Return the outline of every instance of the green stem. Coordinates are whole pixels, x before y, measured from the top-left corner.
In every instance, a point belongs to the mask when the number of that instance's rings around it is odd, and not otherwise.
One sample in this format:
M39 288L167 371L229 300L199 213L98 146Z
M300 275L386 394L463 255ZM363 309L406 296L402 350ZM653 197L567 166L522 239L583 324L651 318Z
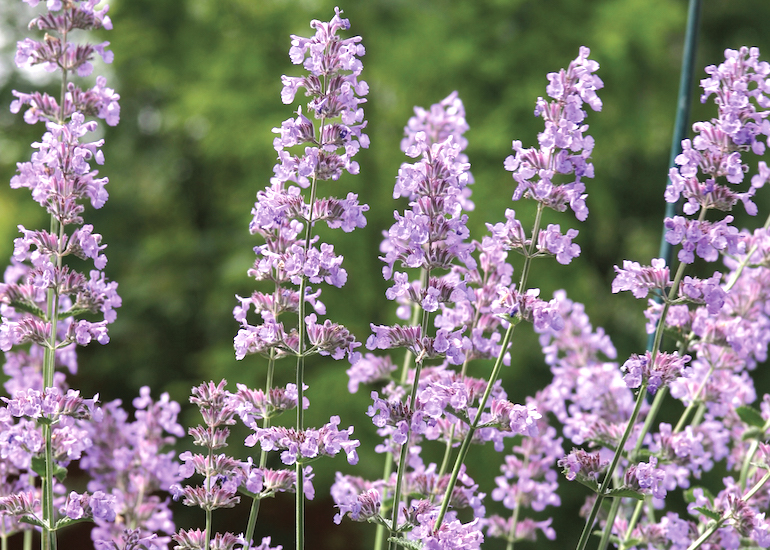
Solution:
M613 498L610 510L607 517L605 529L603 530L599 545L597 550L606 550L608 546L611 532L622 500L621 498Z
M482 412L501 369L505 352L510 342L516 324L511 321L501 344L501 349L490 377L484 395L480 401L478 409L473 421L469 427L468 432L462 442L446 489L444 495L439 512L434 525L434 531L438 530L442 523L449 506L449 502L461 468L469 450L472 439L480 420Z
M623 453L623 450L636 422L639 412L647 394L647 384L645 380L640 388L637 397L634 408L627 424L624 432L617 446L611 463L605 475L598 492L597 497L587 519L576 549L581 550L585 550L593 526L615 470Z
M407 439L401 447L396 483L394 490L394 495L392 512L391 533L395 535L398 531L398 519L403 477L407 466L408 458L408 454L411 432L411 426L407 438ZM416 396L418 389L422 365L422 357L418 357L415 363L415 372L408 405L412 413L416 407ZM430 316L427 311L422 309L421 334L426 334ZM392 541L389 546L391 550L395 550L397 545L395 541ZM426 280L429 280L430 271L426 269L427 273Z
M624 536L624 538L620 545L619 550L625 550L626 546L626 542L631 536L634 527L638 521L645 503L644 499L637 502L635 508Z
M504 357L511 340L517 321L512 318L501 343L500 350L483 395L479 402L477 412L472 422L469 426L468 432L462 442L444 495L438 515L434 524L434 531L438 531L448 510L449 502L458 478L460 469L467 455L472 440L495 383L499 376L502 366ZM538 203L530 245L522 268L522 272L517 290L521 293L525 292L532 260L534 256L538 239L544 206L542 202Z
M261 499L256 496L252 501L246 532L244 538L247 543L251 544L260 509ZM268 361L268 366L266 380L265 394L267 395L271 389L273 384L275 361L275 352L273 348L270 353L270 357ZM264 468L267 460L267 452L262 449L260 451L259 468ZM268 429L271 424L270 416L266 415L263 419L262 426L263 429Z

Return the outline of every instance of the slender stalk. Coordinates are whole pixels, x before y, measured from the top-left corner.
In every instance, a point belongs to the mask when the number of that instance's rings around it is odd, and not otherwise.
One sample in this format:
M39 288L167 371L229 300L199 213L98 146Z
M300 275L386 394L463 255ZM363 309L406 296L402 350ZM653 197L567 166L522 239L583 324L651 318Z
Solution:
M612 527L620 507L622 499L620 498L613 498L610 510L608 516L606 526L602 534L598 548L598 550L606 550L608 546Z
M260 498L255 497L252 501L249 518L247 524L247 528L244 537L245 541L249 544L251 543L259 513L261 502ZM272 387L274 374L275 362L275 351L271 348L267 371L265 391L266 396ZM267 460L267 452L263 449L260 450L259 468L264 468ZM263 418L262 429L268 429L271 424L271 419L268 415ZM297 405L301 407L301 402Z
M619 550L625 550L626 546L626 541L630 538L634 527L638 521L639 517L640 517L645 504L645 500L637 501L635 508L624 536L624 538L620 545Z
M403 478L408 460L408 454L410 438L408 433L407 439L401 447L394 495L392 512L391 533L394 534L398 532L398 518ZM408 404L411 410L414 411L416 406L416 396L418 389L422 365L422 360L419 356L415 362L415 373ZM421 328L422 334L426 334L429 320L429 313L422 309L422 315ZM393 540L390 544L391 550L395 550L397 545ZM429 270L427 270L426 280L429 280ZM411 426L409 431L411 434Z
M406 384L409 369L413 363L414 355L408 348L405 352L402 364L400 378L400 383L402 386ZM387 534L387 527L383 524L378 522L376 530L374 550L381 550L384 548ZM393 469L393 455L390 451L386 451L382 479L385 483L391 476ZM419 307L414 307L410 321L410 326L416 325L420 318L421 311ZM423 289L427 283L427 270L422 267L420 276Z
M645 400L647 393L647 384L645 380L640 388L637 397L634 408L627 424L624 432L618 444L611 463L606 473L597 495L596 499L588 517L576 549L579 550L584 550L587 544L589 537L603 500L609 487L610 481L623 453L623 449L632 431L641 408L642 404Z
M512 516L511 526L508 533L508 538L506 546L506 550L514 550L514 544L515 544L518 519L520 508L520 499L519 494L517 494L515 506L513 511Z
M55 521L53 486L54 480L53 472L54 466L52 435L52 427L49 423L42 426L43 430L45 457L45 472L42 482L42 500L43 526L41 536L41 549L46 550L55 550L57 546L55 531L51 529ZM50 328L49 338L45 351L43 363L43 390L54 386L54 380L57 340L59 305L59 296L56 287L49 287L47 291L47 318ZM62 245L64 233L64 228L52 214L50 220L50 233L58 235L58 249L53 262L57 268L62 268ZM59 109L57 123L63 125L65 121L64 109L68 77L68 71L66 66L60 66L62 73ZM67 33L65 29L61 37L61 46L64 52L67 48ZM62 15L66 18L69 12L65 9Z
M434 532L440 528L449 506L450 499L458 478L460 469L466 458L470 445L479 423L484 409L489 398L493 387L500 374L504 357L511 340L517 321L512 319L504 336L497 359L491 373L484 393L479 402L477 412L459 449L449 481L443 497L440 509L434 525ZM526 287L527 280L538 239L544 206L542 202L538 202L535 220L529 249L522 268L522 272L517 290L522 293Z
M448 509L450 499L462 465L467 455L473 437L481 417L481 415L494 383L499 375L506 350L510 342L516 324L511 322L505 334L501 345L501 349L490 377L487 387L478 407L477 413L469 427L468 432L462 442L451 473L450 479L443 497L440 509L435 522L434 530L438 530Z

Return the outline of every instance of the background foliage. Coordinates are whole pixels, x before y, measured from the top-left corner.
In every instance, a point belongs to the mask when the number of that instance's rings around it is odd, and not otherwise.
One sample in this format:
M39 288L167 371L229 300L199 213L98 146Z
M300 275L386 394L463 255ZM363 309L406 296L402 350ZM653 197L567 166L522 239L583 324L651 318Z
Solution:
M583 254L566 269L545 261L535 265L531 279L545 297L563 287L575 301L584 302L595 326L607 327L622 359L645 345L640 304L628 296L610 296L611 267L626 258L644 262L657 255L687 6L685 0L366 0L340 5L367 49L363 77L371 87L366 111L372 148L359 154L361 175L330 184L326 194L345 195L350 189L371 206L366 228L344 236L335 231L334 246L344 255L349 278L345 288L323 290L330 318L347 325L363 342L369 333L368 323L394 323L394 307L386 301L377 253L382 231L392 224L392 212L405 206L392 200L392 187L399 165L408 159L398 150L402 131L414 105L429 106L457 89L466 106L476 209L470 220L472 236L480 240L485 233L484 222L502 221L506 206L525 211L525 204L510 204L514 183L502 166L514 138L532 146L543 123L532 116L535 99L545 93L546 73L566 66L584 44L601 65L603 112L589 113L596 178L588 183L590 217L583 225L563 216L553 221L579 228ZM110 2L114 29L107 36L116 62L101 71L122 97L121 124L105 131L109 203L86 217L108 244L108 277L119 282L123 302L107 348L93 346L81 352L81 373L69 383L89 395L99 392L103 401L121 397L127 404L144 384L186 403L190 387L204 380L226 378L256 387L264 384L264 362L254 357L236 363L232 351L234 294L250 294L255 284L246 275L257 243L247 229L255 193L268 183L275 159L271 130L292 114L280 101L281 74L301 74L288 60L289 34L310 35L309 20L331 18L335 2L324 0L114 0ZM362 440L362 460L355 472L368 478L380 475L382 460L373 453L374 430L365 414L369 391L348 397L344 365L325 360L308 365L309 424L320 424L336 413ZM703 9L696 79L705 65L720 63L724 49L756 44L770 58L770 3L765 0L707 0ZM351 548L351 533L366 543L374 529L359 525L331 526L331 502L323 498L336 468L349 468L341 459L333 464L317 463L318 502L309 511L308 533L315 548ZM11 65L15 41L21 38L31 10L23 3L1 3L0 105L10 105L12 89L37 90L45 79L15 72ZM546 385L549 375L533 336L517 330L514 365L504 372L503 384L514 402ZM48 225L43 212L24 193L0 185L0 258L9 258L18 222L30 228ZM26 160L43 127L28 127L21 119L0 108L0 180L9 182L18 161ZM289 498L264 506L260 530L291 547L292 504ZM470 474L491 491L500 458L474 449ZM694 96L693 120L712 117L713 111ZM580 506L585 492L564 493L565 506ZM287 362L277 384L293 380L293 364ZM571 545L577 535L560 530L561 544ZM471 374L486 376L490 366L479 363ZM759 197L760 211L770 205L766 192ZM282 516L288 521L289 535L280 533ZM560 510L558 517L576 517L574 510ZM186 424L198 423L190 409ZM241 521L235 514L219 521ZM216 528L244 529L236 524Z

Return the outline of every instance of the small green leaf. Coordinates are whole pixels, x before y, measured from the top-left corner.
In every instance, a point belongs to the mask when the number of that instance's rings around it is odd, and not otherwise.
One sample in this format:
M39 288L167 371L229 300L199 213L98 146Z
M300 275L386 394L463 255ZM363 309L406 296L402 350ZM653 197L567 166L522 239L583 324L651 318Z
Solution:
M582 476L578 475L575 479L577 481L590 489L595 493L599 494L599 485L595 479Z
M46 528L46 523L41 520L35 516L29 515L24 515L20 518L20 522L43 528Z
M41 456L36 456L31 459L31 464L32 470L44 479L46 475L46 465L45 458ZM67 469L60 465L54 463L53 476L61 483L66 477L67 473Z
M63 517L57 521L53 529L53 530L57 530L77 523L88 522L92 522L94 519L85 517L82 518L74 519L67 517Z
M758 410L748 406L738 406L736 411L742 421L748 425L758 428L763 428L765 424L765 421Z
M397 537L389 537L387 540L390 542L394 542L399 545L409 550L423 550L423 546L422 542L418 541L413 541Z
M719 521L721 518L721 514L707 508L703 507L696 507L695 510L699 511L703 515L715 521Z

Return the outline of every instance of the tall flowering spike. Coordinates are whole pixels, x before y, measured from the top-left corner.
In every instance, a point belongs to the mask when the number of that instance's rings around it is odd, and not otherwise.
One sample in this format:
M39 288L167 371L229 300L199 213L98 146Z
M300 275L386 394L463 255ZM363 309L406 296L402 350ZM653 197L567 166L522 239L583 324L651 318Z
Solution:
M335 7L335 15L329 23L313 20L310 27L317 30L313 37L305 38L292 35L291 59L294 64L302 64L310 74L304 77L283 76L282 101L287 104L292 103L299 88L305 88L305 95L311 98L306 108L320 124L321 130L318 136L314 123L299 111L297 118L285 120L281 127L273 130L279 135L274 141L280 164L276 165L273 183L292 181L306 188L313 178L338 180L343 169L357 175L360 166L352 159L361 147L367 148L369 144L368 136L363 133L366 123L361 105L368 92L368 83L359 79L363 66L358 58L366 53L359 36L343 39L336 35L338 31L350 29L350 21L341 17L342 11ZM302 156L291 156L285 149L307 143Z
M767 119L770 105L766 80L770 74L770 64L759 60L759 49L743 47L738 50L725 50L725 62L717 66L709 66L704 70L709 76L701 81L703 103L713 96L718 109L718 117L709 121L695 123L692 128L697 134L693 140L682 140L682 152L676 159L677 166L671 169L669 175L671 182L666 191L665 199L669 202L677 202L682 195L687 201L683 210L688 216L697 213L701 208L728 211L739 201L743 202L746 212L756 216L757 208L752 199L757 189L763 186L770 175L764 162L760 162L759 173L752 178L749 190L738 193L718 180L724 179L733 186L742 183L749 168L742 158L742 154L750 151L757 155L764 155L767 138L770 134L770 124Z
M285 313L295 315L304 310L299 291L290 286L326 283L340 288L347 282L347 272L342 266L343 257L335 252L333 245L319 242L319 237L309 236L315 223L323 220L329 228L350 232L366 225L365 213L370 207L359 203L357 195L351 192L344 198L316 197L316 183L323 180L338 180L343 170L353 174L358 173L358 164L352 159L361 147L368 147L368 137L362 132L366 125L361 105L368 90L366 82L358 79L363 68L359 58L364 52L360 37L342 39L336 33L349 28L349 20L341 18L341 10L337 9L330 23L313 21L310 26L316 30L315 36L308 38L293 36L290 56L293 63L302 64L310 74L304 77L283 77L283 103L292 103L298 89L304 88L309 99L305 112L314 114L312 120L298 111L297 117L288 119L272 131L277 134L273 144L279 156L270 186L258 193L249 228L251 233L260 235L266 242L253 248L257 257L248 274L259 281L273 281L276 290L270 293L256 292L249 297L241 298L233 313L241 328L234 341L237 360L253 353L276 358L300 353L300 337L296 330L286 330L278 318ZM353 350L359 345L344 327L328 321L316 325L316 315L310 315L307 321L307 336L315 353L328 354L337 359L347 355L354 364L360 355ZM325 314L324 304L318 300L321 291L305 285L302 301L310 303L319 315ZM248 319L251 309L261 317L261 324L251 324ZM312 184L311 201L306 200L301 191ZM289 150L296 149L299 155L293 155Z
M47 32L41 42L28 38L18 43L16 61L18 67L42 65L51 70L63 70L63 92L58 101L47 94L13 92L17 99L12 102L10 111L17 113L26 105L25 119L29 124L45 121L46 131L41 140L32 145L34 151L29 162L18 163L18 174L11 179L11 188L29 188L33 198L48 211L60 232L30 231L19 225L21 236L14 242L14 268L6 270L5 284L0 285L0 313L2 317L0 349L7 352L15 345L29 343L57 348L59 355L70 344L86 345L95 339L103 344L108 342L107 325L115 320L115 309L121 305L116 283L107 282L102 272L107 262L101 237L90 224L83 225L84 202L89 200L94 208L101 208L107 199L107 178L100 178L92 163L104 164L103 140L87 142L87 134L97 128L96 121L86 121L86 115L103 118L111 125L117 124L119 116L118 95L106 86L106 78L98 76L93 87L85 91L66 79L71 72L83 77L93 71L92 60L96 55L111 63L112 53L106 49L108 42L96 45L71 43L68 33L73 30L111 29L107 6L95 11L95 2L76 0L68 3L48 2L49 12L35 18L29 26ZM88 276L71 271L62 261L68 256L93 260L95 268ZM87 313L101 316L103 320L74 319ZM53 311L49 311L48 295L52 291L56 297Z
M519 141L513 141L514 154L505 159L505 169L512 172L517 185L512 199L531 198L557 211L565 211L568 204L579 220L584 221L589 213L585 203L586 194L582 178L593 178L593 165L588 161L594 146L593 137L584 134L588 127L584 122L586 114L582 104L586 103L595 111L600 111L603 104L595 92L603 87L601 79L593 73L598 70L600 64L588 58L591 50L581 46L579 56L571 62L567 70L548 74L547 94L552 100L538 98L534 115L544 118L545 130L538 135L539 148L524 149ZM573 181L562 184L553 180L572 177Z
M399 301L398 317L410 320L415 306L425 312L435 312L447 305L467 302L471 296L464 277L448 271L460 266L466 270L475 270L476 262L472 255L476 245L468 241L467 215L462 211L472 208L467 185L472 182L466 155L462 152L468 142L461 136L468 128L464 115L464 106L454 92L427 111L418 107L406 127L402 148L409 157L421 159L413 164L404 163L399 170L394 189L394 199L402 196L410 198L410 209L401 214L394 212L395 223L386 234L381 246L384 278L393 280L394 284L386 293L386 298ZM421 360L445 355L452 364L461 364L465 359L464 351L467 347L467 338L461 336L465 326L453 331L438 327L435 340L416 327L380 327L372 325L374 333L367 342L368 349L403 347L413 350ZM405 269L419 269L428 275L424 280L411 281L409 272L395 270L396 264Z

